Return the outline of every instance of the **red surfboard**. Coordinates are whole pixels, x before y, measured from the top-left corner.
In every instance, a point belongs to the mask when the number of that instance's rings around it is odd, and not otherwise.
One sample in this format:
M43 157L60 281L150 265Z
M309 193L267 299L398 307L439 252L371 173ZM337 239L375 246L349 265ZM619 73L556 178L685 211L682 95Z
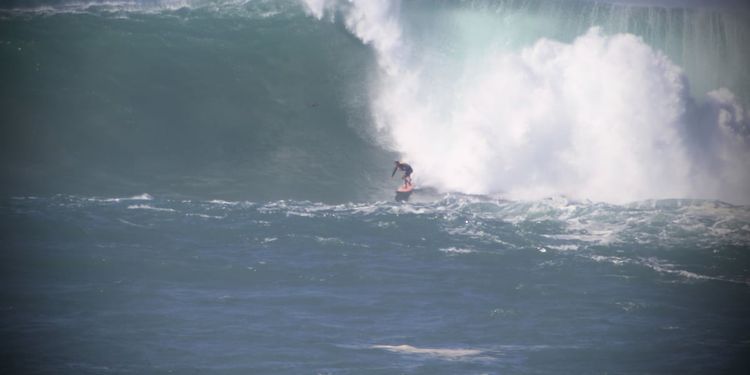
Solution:
M411 194L413 190L413 184L410 184L405 186L401 185L396 191L396 195L395 200L398 201L404 201L408 200L408 199Z

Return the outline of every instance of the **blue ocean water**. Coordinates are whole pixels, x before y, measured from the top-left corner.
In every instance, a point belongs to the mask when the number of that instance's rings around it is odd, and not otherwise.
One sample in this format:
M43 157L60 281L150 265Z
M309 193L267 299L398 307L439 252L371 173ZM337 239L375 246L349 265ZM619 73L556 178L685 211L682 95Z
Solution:
M349 374L746 373L750 367L750 158L748 8L740 2L663 2L553 0L487 1L43 1L2 3L0 22L0 372L12 374ZM416 189L407 202L394 201L397 178L389 178L394 159L406 159L414 168Z
M520 203L485 197L448 196L430 203L352 203L331 205L301 201L248 202L176 200L142 195L129 198L93 198L70 196L16 198L3 204L3 323L5 370L11 373L601 373L741 372L747 363L750 219L748 208L707 201L653 201L621 206L570 201L562 198Z

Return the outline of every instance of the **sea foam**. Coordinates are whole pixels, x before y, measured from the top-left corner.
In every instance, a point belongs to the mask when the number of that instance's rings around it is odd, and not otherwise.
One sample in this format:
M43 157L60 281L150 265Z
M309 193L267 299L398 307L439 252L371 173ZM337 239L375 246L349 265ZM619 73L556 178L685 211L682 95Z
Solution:
M426 50L406 34L398 1L305 1L311 13L322 19L330 9L331 18L340 13L349 31L375 50L381 70L379 80L373 84L371 106L373 121L389 147L403 155L416 169L419 184L476 195L502 192L513 199L536 199L557 194L600 201L622 203L636 200L692 197L715 198L736 202L749 202L750 121L739 101L727 88L718 88L702 98L691 97L688 76L662 52L648 45L641 37L627 33L606 34L597 26L568 43L544 38L517 50L488 43L483 54L457 57L449 52ZM457 30L458 34L474 35L468 30ZM458 69L440 68L451 63Z

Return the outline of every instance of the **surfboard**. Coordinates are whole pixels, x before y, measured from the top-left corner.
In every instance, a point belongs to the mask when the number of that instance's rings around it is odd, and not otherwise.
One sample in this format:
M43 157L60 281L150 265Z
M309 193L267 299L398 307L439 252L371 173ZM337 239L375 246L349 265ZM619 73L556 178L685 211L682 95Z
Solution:
M404 201L408 200L409 197L413 191L413 184L405 186L401 185L396 191L396 195L395 200L398 201Z

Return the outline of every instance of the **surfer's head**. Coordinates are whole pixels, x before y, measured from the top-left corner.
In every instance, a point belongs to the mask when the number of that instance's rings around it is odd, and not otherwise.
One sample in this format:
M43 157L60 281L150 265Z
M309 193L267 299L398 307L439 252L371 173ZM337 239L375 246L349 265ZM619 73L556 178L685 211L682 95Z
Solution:
M395 162L393 162L397 165L400 165L401 164L399 160L395 160Z

